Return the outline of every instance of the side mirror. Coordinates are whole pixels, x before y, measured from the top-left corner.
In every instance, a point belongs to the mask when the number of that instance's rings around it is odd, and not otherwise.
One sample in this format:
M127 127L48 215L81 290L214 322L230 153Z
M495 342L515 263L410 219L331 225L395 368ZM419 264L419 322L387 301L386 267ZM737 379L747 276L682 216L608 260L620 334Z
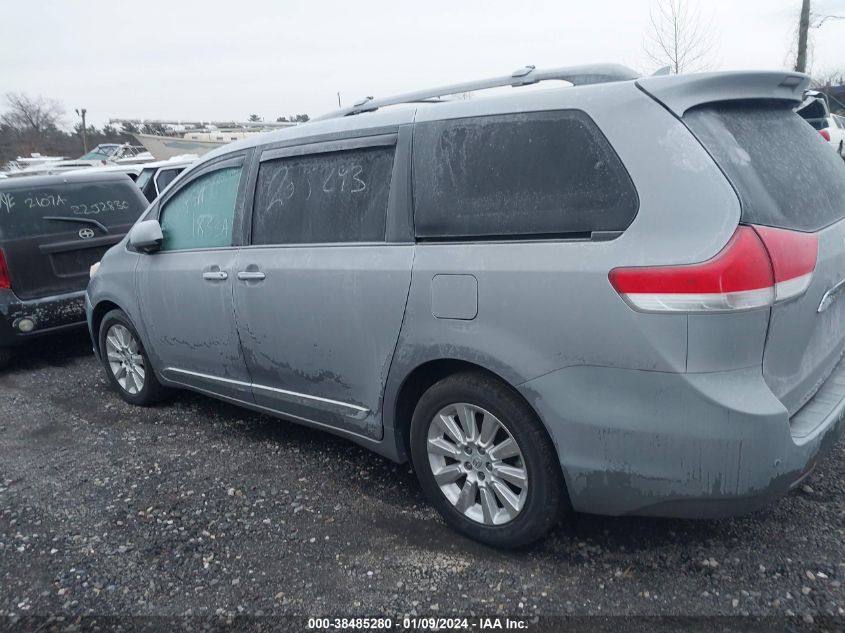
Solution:
M161 246L163 240L163 236L161 226L157 220L147 220L135 224L130 231L129 236L129 242L136 250L146 253L151 253L157 251Z

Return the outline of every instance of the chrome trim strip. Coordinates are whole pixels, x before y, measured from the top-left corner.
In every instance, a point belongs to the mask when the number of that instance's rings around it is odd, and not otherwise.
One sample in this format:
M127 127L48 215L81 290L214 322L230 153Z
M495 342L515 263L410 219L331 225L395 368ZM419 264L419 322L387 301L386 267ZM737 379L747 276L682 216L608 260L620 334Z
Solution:
M357 439L372 443L381 441L370 436L338 426L329 424L278 410L252 402L240 399L230 395L221 394L200 386L184 384L184 388L189 390L256 411L270 414L290 421L325 430L341 436Z
M166 367L162 373L171 372L217 382L235 385L274 393L279 395L289 402L309 406L313 406L358 420L363 419L370 413L370 409L360 406L329 399L267 386L230 379L171 367Z

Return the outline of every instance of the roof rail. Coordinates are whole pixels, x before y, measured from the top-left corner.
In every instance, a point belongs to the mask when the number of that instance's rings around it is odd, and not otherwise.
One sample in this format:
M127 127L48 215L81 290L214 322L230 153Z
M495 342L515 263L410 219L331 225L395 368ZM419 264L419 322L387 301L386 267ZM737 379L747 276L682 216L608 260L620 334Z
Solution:
M552 80L566 81L574 85L591 84L638 79L638 73L622 65L614 64L594 64L543 70L538 70L532 65L518 69L509 75L444 86L378 99L367 97L357 102L353 106L345 108L317 117L313 121L343 117L376 110L386 106L431 100L442 96L507 86L517 87Z

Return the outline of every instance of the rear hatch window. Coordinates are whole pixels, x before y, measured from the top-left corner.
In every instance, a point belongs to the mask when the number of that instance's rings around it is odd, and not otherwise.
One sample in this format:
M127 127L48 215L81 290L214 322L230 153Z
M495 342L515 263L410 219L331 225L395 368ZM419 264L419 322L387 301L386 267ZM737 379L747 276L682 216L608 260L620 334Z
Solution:
M741 200L743 222L809 232L815 232L840 220L845 212L845 163L803 119L792 112L790 103L750 101L713 104L692 109L683 116L685 122L709 151L733 184Z
M816 234L818 246L816 265L806 292L794 299L772 306L763 359L763 375L769 387L792 416L809 402L831 374L845 349L845 297L839 298L827 308L821 309L822 296L845 279L845 201L845 164L817 132L783 102L753 101L702 106L689 111L683 119L712 155L733 185L741 201L742 222ZM793 427L793 435L801 434Z
M135 192L136 187L128 177L125 183L115 180L100 182L59 182L47 185L40 184L30 185L23 178L19 186L17 182L0 188L0 239L4 240L36 235L44 235L65 232L75 227L79 229L87 225L96 226L96 222L107 227L134 223L145 207L144 200Z

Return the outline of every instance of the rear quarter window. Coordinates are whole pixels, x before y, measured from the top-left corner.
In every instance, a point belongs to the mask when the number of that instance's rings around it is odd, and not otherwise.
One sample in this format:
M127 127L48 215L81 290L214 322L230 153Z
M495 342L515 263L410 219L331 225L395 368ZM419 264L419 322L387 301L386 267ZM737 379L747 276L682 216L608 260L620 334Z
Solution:
M39 235L76 231L85 224L76 220L86 219L95 220L108 227L134 223L146 207L145 201L132 181L126 177L125 182L112 181L96 182L59 182L55 184L41 184L29 185L23 182L18 186L0 188L0 238L9 239Z
M608 141L586 112L568 110L457 119L416 124L414 136L414 182L415 226L418 237L425 239L537 237L567 236L602 231L621 231L627 228L637 214L638 198L630 177Z
M749 101L712 104L695 108L684 114L684 121L707 149L735 187L741 201L743 222L809 232L817 231L838 221L845 217L845 163L819 133L792 110L790 104L782 102Z

